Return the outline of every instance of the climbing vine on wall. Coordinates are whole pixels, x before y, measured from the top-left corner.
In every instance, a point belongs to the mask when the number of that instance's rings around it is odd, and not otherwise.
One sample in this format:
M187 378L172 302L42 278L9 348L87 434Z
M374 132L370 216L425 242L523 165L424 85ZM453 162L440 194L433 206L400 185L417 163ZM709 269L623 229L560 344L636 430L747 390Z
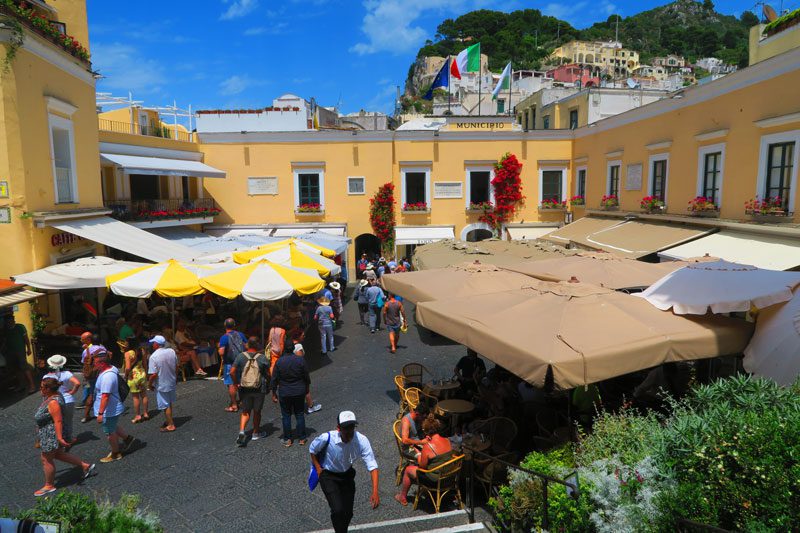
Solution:
M491 182L494 192L495 203L493 211L484 211L479 220L491 226L496 235L499 235L504 224L513 219L517 211L524 203L525 197L522 193L521 173L522 165L514 154L506 153L495 166L495 176Z
M395 222L395 213L394 184L390 182L381 186L376 193L370 200L370 221L374 234L380 239L382 247L384 251L393 247Z

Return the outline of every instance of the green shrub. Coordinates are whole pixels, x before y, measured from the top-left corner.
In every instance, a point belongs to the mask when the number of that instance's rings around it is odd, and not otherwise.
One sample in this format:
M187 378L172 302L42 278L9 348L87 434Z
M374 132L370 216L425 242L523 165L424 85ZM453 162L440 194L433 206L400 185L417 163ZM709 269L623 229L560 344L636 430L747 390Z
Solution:
M500 487L498 497L490 499L489 504L494 511L499 529L506 531L523 531L538 530L543 521L543 489L541 479L518 471L510 471L509 476L509 483ZM548 515L551 531L577 532L589 529L588 519L590 509L588 500L582 493L577 500L568 495L565 486L557 483L548 483ZM567 445L550 451L546 453L532 452L525 457L520 466L529 470L560 479L564 479L574 471L574 460L571 447Z
M13 515L14 519L27 519L60 523L64 533L104 533L109 532L130 533L154 533L163 531L156 516L139 509L140 497L136 495L124 494L116 504L106 501L98 503L90 497L70 491L62 491L53 497L40 499L33 509L25 510ZM4 509L0 516L13 516Z
M596 417L591 434L586 434L581 430L579 442L576 453L576 460L579 465L587 466L597 461L607 459L616 456L623 464L631 466L638 463L651 454L656 443L661 437L662 425L657 416L651 412L645 415L640 415L636 410L624 408L617 413L602 412Z

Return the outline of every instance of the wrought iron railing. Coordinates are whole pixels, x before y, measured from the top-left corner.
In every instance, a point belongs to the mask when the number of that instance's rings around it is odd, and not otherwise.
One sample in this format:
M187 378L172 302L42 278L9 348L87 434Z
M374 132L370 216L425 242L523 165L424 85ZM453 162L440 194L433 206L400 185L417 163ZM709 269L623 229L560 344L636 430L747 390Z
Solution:
M155 124L139 125L127 122L99 118L99 128L101 131L158 137L182 141L193 142L193 134L189 132L183 131L172 126L164 124Z
M150 221L213 217L221 212L212 198L200 198L198 199L168 199L146 200L117 200L105 202L105 206L112 210L111 216L122 221Z
M579 489L577 484L570 481L563 480L527 469L477 450L464 444L463 449L468 451L472 454L472 458L468 462L468 474L466 480L467 485L468 507L468 512L470 523L475 523L475 501L474 488L475 482L474 459L477 455L481 457L508 469L519 471L539 479L542 484L542 515L541 528L544 530L549 530L549 513L548 488L550 484L556 484L565 486L572 497L577 498L579 494Z

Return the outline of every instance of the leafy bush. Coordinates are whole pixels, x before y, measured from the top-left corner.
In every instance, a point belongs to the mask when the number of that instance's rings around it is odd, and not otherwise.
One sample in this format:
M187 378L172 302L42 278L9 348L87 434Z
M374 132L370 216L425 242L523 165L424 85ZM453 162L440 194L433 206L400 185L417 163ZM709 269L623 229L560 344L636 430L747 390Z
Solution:
M136 495L124 494L116 504L106 501L99 503L87 496L68 491L61 491L55 497L39 499L33 509L25 510L13 515L13 519L27 519L41 521L60 522L63 533L95 533L116 532L153 533L163 531L156 516L139 509L140 497ZM8 510L2 509L0 516L12 517Z
M651 454L656 441L659 437L662 429L661 423L656 415L651 412L645 415L640 415L633 409L625 408L617 413L601 412L595 420L592 433L588 435L581 430L576 455L576 462L580 465L587 466L597 461L608 459L616 456L622 464L629 466L635 465Z

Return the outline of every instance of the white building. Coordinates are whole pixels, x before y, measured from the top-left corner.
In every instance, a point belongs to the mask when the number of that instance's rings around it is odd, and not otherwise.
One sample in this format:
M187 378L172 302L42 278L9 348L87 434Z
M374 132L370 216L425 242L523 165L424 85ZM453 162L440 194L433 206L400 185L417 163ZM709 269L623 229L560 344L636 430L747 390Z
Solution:
M198 133L227 132L253 132L302 131L337 126L338 114L334 109L324 108L293 94L285 94L273 100L272 106L261 109L218 110L197 110L196 128Z
M728 74L737 70L737 66L724 63L721 59L712 57L705 57L707 58L702 58L696 61L695 65L707 71L712 74Z

